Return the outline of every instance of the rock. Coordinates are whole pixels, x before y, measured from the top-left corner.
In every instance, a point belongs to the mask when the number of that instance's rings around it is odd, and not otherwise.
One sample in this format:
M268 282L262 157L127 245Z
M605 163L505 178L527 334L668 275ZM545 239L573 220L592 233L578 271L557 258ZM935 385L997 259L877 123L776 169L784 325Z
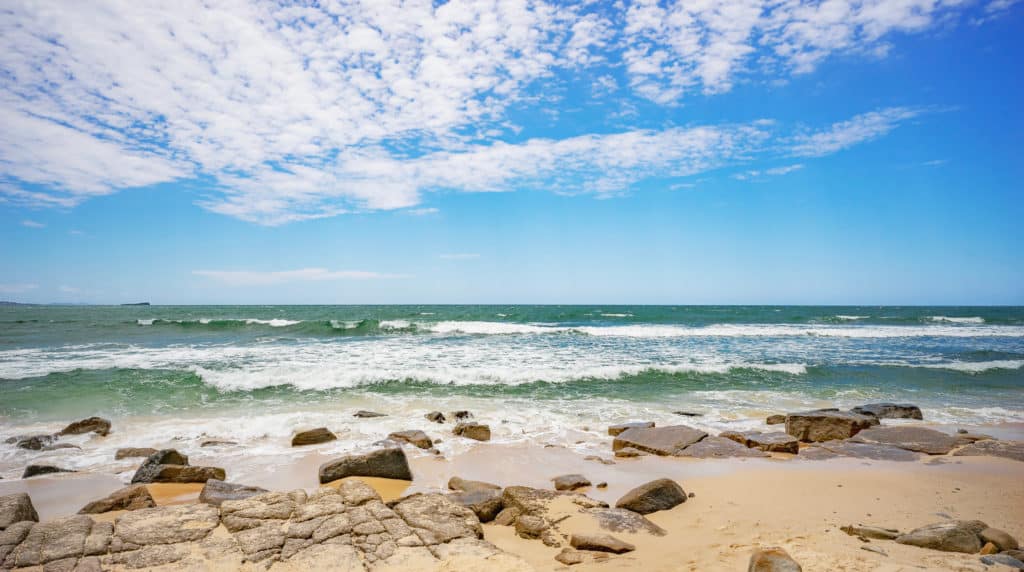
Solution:
M517 518L515 524L515 528L517 535L523 538L532 539L540 538L548 528L548 524L542 517L524 514Z
M357 418L374 418L386 416L388 415L376 412L362 410L358 410L353 416Z
M54 441L56 437L52 435L42 435L37 435L17 438L14 445L19 448L31 450L40 450Z
M896 538L897 543L950 552L977 553L982 547L978 534L988 527L981 521L944 521L915 529Z
M418 430L409 430L405 431L395 432L389 434L388 436L391 440L406 442L416 446L422 449L429 449L433 447L433 443L429 437L422 431Z
M72 470L65 469L50 465L29 465L24 470L21 478L25 479L41 475L57 473L65 473L76 472Z
M656 428L630 428L616 436L613 442L613 450L617 451L626 447L631 447L642 451L659 455L675 455L687 447L705 438L708 433L683 425Z
M555 489L559 491L568 491L591 486L591 482L585 477L579 474L568 474L559 476L552 479Z
M802 572L802 568L782 547L769 547L755 550L750 559L748 567L748 572Z
M473 422L459 423L453 430L453 434L481 441L489 441L491 437L491 431L488 425L480 424Z
M1018 541L1013 537L1007 533L1001 530L993 528L986 528L979 533L980 541L993 543L997 547L999 552L1019 549Z
M600 528L608 531L634 534L644 532L657 536L664 536L667 532L643 516L631 510L619 508L595 507L583 509L583 514L593 517Z
M961 433L962 430L958 430L957 435L955 435L957 446L960 446L977 442L977 441L992 440L995 438L989 435L968 433L965 431Z
M154 464L188 465L189 461L188 457L174 449L163 449L147 457L147 462Z
M808 460L822 460L844 456L849 457L891 461L915 461L920 458L920 454L893 446L862 443L836 440L819 443L801 450L798 458Z
M609 436L617 436L628 429L635 428L655 428L655 422L629 422L631 423L626 423L609 426L607 432Z
M607 553L589 551L580 551L572 548L566 547L560 553L555 556L555 560L567 566L570 566L585 563L595 563L608 558Z
M806 442L818 442L851 438L859 432L879 423L875 416L867 416L854 413L846 413L835 411L810 411L788 415L786 419L786 433Z
M893 426L889 427L877 427L863 430L850 440L855 442L894 446L902 449L934 455L943 455L949 453L956 445L956 438L952 436L942 432L922 427L904 426Z
M883 556L888 556L887 552L880 547L868 544L869 545L860 545L860 549L882 555Z
M458 410L450 413L450 417L454 419L457 422L464 421L470 419L474 417L472 413L468 411L464 410Z
M771 425L784 424L786 420L786 415L782 414L775 414L769 415L766 419L766 424Z
M607 482L600 482L596 484L595 487L599 489L603 489L607 488L608 484Z
M81 447L77 445L65 443L56 443L58 444L49 445L42 448L43 451L51 451L65 449L81 449Z
M614 453L616 457L623 458L631 458L643 456L648 454L636 448L630 447L624 447Z
M199 502L205 503L216 506L220 506L225 501L230 501L246 499L269 491L263 488L233 483L228 483L222 480L208 480L205 484L199 496Z
M192 483L205 482L211 479L224 480L226 476L224 469L216 467L207 467L189 466L188 457L172 449L164 449L149 456L136 472L132 479L132 483L155 483L159 482L172 483Z
M425 418L431 422L443 424L447 420L441 411L433 411L426 414Z
M636 546L612 536L604 534L573 534L570 539L570 545L579 550L585 550L607 552L618 554L634 551Z
M778 452L794 454L798 454L799 450L799 440L789 434L781 432L763 432L754 431L744 432L728 431L720 434L720 437L726 438L741 444L749 448L753 448L767 452Z
M153 448L119 448L115 454L115 460L121 460L127 458L144 457L148 457L158 451Z
M1009 567L1015 569L1020 570L1024 569L1024 561L1023 561L1008 554L994 554L980 557L981 562L987 565L1000 565Z
M16 523L26 521L39 522L39 517L27 493L16 493L7 495L0 496L0 530L4 530Z
M758 457L769 457L770 455L758 449L751 449L735 441L721 437L709 436L675 454L680 457L707 458Z
M171 544L203 540L220 522L220 511L215 507L201 503L196 504L160 507L131 511L119 517L116 522L116 537L122 542L141 546Z
M998 553L999 551L995 544L991 543L992 542L988 542L983 545L981 550L980 550L979 554L983 555L987 555L994 554Z
M400 447L390 446L366 453L349 455L321 465L319 469L319 482L325 483L351 476L362 476L409 480L413 479L404 451Z
M861 537L872 539L889 540L894 540L901 534L898 530L866 525L847 525L839 528L840 530L852 536Z
M200 447L213 447L222 446L237 445L238 443L234 441L218 439L209 439L201 442Z
M514 508L504 508L494 519L495 524L503 526L510 526L515 524L515 522L519 515L519 510Z
M670 479L662 478L644 484L629 491L616 502L616 507L633 511L644 515L663 510L667 510L685 502L688 497L683 489L674 481Z
M82 434L91 432L103 436L107 436L111 428L111 422L108 420L96 416L71 423L59 432L58 435L69 435Z
M454 476L449 479L447 485L450 490L468 492L483 490L490 490L501 491L501 487L497 485L485 482L468 480L455 476Z
M471 491L461 491L446 495L450 500L473 511L482 523L493 521L502 510L504 506L500 489L479 489Z
M394 505L393 510L428 544L445 543L458 538L483 538L483 530L477 517L472 511L453 502L444 495L436 494L420 494L408 497Z
M705 414L702 413L686 411L674 411L673 413L677 415L689 417L701 417Z
M1024 550L1014 549L1006 550L1001 553L1006 554L1010 556L1019 560L1024 560Z
M1006 458L1018 461L1024 461L1024 441L984 440L967 445L953 453L954 456L992 456Z
M291 446L295 447L298 446L303 446L322 443L336 440L337 436L325 427L321 427L315 429L297 432L292 438Z
M131 485L118 490L103 498L89 503L80 510L77 514L98 514L118 510L135 510L155 507L156 503L145 485Z
M597 455L589 455L584 457L584 460L598 462L605 465L614 465L615 461L601 457Z
M874 403L851 408L851 412L863 415L871 415L880 419L913 419L922 420L923 416L919 407L911 404L879 403Z

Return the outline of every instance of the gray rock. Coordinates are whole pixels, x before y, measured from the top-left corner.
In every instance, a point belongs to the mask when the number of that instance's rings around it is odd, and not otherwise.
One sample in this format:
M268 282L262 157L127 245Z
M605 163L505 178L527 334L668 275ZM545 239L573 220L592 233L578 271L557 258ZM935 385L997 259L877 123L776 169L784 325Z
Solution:
M766 424L771 425L784 424L786 420L786 414L774 414L770 415L766 418Z
M748 572L802 572L802 568L782 547L767 547L755 550L750 559L748 566Z
M154 464L158 465L162 464L179 465L188 465L189 461L188 457L174 449L163 449L147 457L146 463Z
M908 462L917 460L922 456L915 452L888 445L881 445L838 440L819 443L801 450L798 458L806 460L824 460L839 457L848 457L878 460Z
M950 552L977 553L983 546L977 534L988 527L985 523L978 521L946 521L929 525L915 529L896 538L897 543Z
M502 510L504 506L500 489L479 489L470 491L460 491L446 495L450 500L473 511L482 523L493 521Z
M794 454L799 453L799 440L791 435L781 432L768 432L750 431L746 432L729 431L720 433L720 437L732 440L745 446L767 452L778 452Z
M634 545L609 535L603 534L573 534L570 539L570 545L579 550L585 550L605 552L620 554L633 551L636 549Z
M489 441L491 437L491 431L488 425L481 424L474 422L458 423L453 430L453 434L481 441Z
M7 495L0 496L0 530L4 530L16 523L26 521L39 522L39 517L27 493L16 493Z
M432 440L427 436L425 432L418 430L408 430L406 431L394 432L389 434L388 437L393 440L409 443L421 449L429 449L434 446Z
M954 456L989 456L1000 457L1020 461L1024 461L1024 441L984 440L967 445L953 453Z
M222 480L207 480L199 496L199 502L205 503L216 506L221 506L222 502L246 499L260 494L268 492L267 489L234 483L228 483Z
M220 511L215 507L202 503L188 505L168 506L137 510L126 513L118 518L115 525L115 537L122 542L142 546L172 544L202 540L220 523Z
M959 429L955 437L958 446L974 443L979 441L996 439L990 435L969 433Z
M906 450L925 453L931 455L943 455L949 453L956 445L956 438L946 433L922 427L904 426L894 426L890 427L877 427L863 430L851 439L854 442L893 446Z
M869 544L864 545L860 545L860 549L878 554L884 556L888 556L887 552L883 549L877 546Z
M132 479L132 483L205 483L210 480L223 480L227 477L224 469L217 467L174 465L156 465L148 468L148 470L140 474L142 467Z
M118 490L103 498L89 503L80 510L78 514L99 514L116 510L135 510L155 507L156 503L145 485L131 485Z
M357 418L374 418L387 416L388 415L376 412L362 410L358 410L353 416Z
M628 429L635 428L654 428L656 423L647 421L649 422L633 422L614 425L608 427L607 432L609 436L617 436Z
M324 427L298 432L292 437L291 446L295 447L316 444L333 441L337 439L336 435Z
M674 411L673 413L677 415L689 417L703 417L703 413L687 411Z
M862 537L870 539L889 540L894 540L901 534L898 530L866 525L847 525L839 528L844 532L851 536Z
M850 438L865 429L878 424L878 419L873 416L867 416L854 413L847 413L835 411L808 411L810 412L795 413L788 415L786 419L786 433L806 442L818 442Z
M657 536L664 536L667 532L643 516L631 510L620 508L596 507L583 509L583 513L593 517L601 529L613 532L630 533L634 534L644 532Z
M449 413L451 418L458 422L463 421L470 419L474 417L472 413L466 410L460 410Z
M483 530L479 520L473 511L456 503L440 494L419 494L402 500L393 506L393 510L428 544L446 543L459 538L483 539Z
M144 457L148 457L158 452L155 448L119 448L115 454L115 460L121 460L127 458Z
M555 489L559 491L569 491L584 487L588 487L592 484L585 476L578 474L569 474L567 475L561 475L552 479Z
M999 552L1019 549L1018 541L1011 535L1001 530L993 528L987 528L978 533L982 542L991 542L998 548Z
M75 471L50 465L29 465L23 470L22 479L25 479L41 475L60 473L66 473L75 472Z
M224 446L237 445L238 443L234 441L219 439L208 439L200 442L200 447L215 447Z
M706 458L760 458L769 457L768 454L758 449L752 449L726 438L714 436L708 436L702 440L687 447L674 455L681 457Z
M683 425L655 428L630 428L616 436L613 442L613 450L617 451L627 447L631 447L646 452L664 456L677 454L687 447L705 438L708 433Z
M616 451L615 451L614 455L619 458L633 458L648 455L648 453L632 447L625 447Z
M633 511L643 515L663 510L667 510L685 502L688 496L674 480L662 478L646 483L629 491L616 502L616 507Z
M413 479L404 451L399 446L390 446L366 453L349 455L321 465L319 469L319 482L325 483L351 476L362 476L409 480Z
M109 434L111 427L110 421L99 417L92 417L71 423L59 432L58 435L69 435L82 434L91 432L101 436L105 436Z
M919 407L911 404L879 403L874 403L851 408L851 412L864 415L871 415L881 419L913 419L922 420L923 416Z
M986 565L995 565L997 564L1020 570L1024 569L1024 562L1008 554L995 554L991 555L983 556L979 560Z
M425 414L425 418L431 422L443 424L446 420L446 419L443 413L439 411L433 411Z
M492 490L501 491L501 487L497 485L481 481L466 480L456 476L454 476L449 479L447 485L450 490L467 492L471 492L479 490Z
M40 434L31 436L20 437L15 440L15 446L19 448L31 450L40 450L53 442L56 438L55 436L51 435Z
M549 527L548 523L541 517L532 515L521 515L516 519L515 528L517 535L523 538L532 539L540 538Z

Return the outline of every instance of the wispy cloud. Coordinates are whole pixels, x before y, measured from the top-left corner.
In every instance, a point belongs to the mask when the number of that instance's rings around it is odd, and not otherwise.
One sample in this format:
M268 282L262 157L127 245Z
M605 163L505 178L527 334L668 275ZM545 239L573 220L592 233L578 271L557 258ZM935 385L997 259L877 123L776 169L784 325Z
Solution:
M0 283L0 294L22 294L37 289L38 285L30 283Z
M232 286L250 286L269 285L293 282L354 280L393 279L409 277L405 275L353 270L330 270L323 268L305 268L296 270L274 271L236 271L214 270L193 270L194 275L214 280Z
M43 228L47 225L36 221L26 219L21 222L21 225L25 227L38 229Z
M448 253L439 255L439 258L449 260L464 260L475 259L480 258L480 254L476 253Z
M434 214L440 212L438 208L432 207L426 207L424 208L419 208L409 209L405 211L408 214L415 216L424 216Z
M924 111L920 109L901 107L895 107L886 109L865 113L844 121L833 124L829 129L800 135L793 139L792 152L795 156L814 157L825 156L882 136L893 130L903 122L921 115Z

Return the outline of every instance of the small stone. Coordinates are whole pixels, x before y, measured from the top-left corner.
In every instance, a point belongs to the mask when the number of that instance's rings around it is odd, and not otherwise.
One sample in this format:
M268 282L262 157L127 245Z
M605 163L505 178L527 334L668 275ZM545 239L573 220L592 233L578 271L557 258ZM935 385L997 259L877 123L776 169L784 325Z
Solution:
M620 554L633 551L636 549L634 545L607 534L573 534L570 539L570 545L579 550L586 550L615 553Z
M755 550L750 559L748 567L748 572L802 572L802 568L782 547L768 547Z
M337 436L325 427L321 427L315 429L297 432L292 438L291 446L295 447L298 446L303 446L322 443L336 440Z
M538 516L530 515L521 515L516 519L515 528L517 535L523 538L531 539L540 538L543 533L548 529L548 524L544 519Z
M994 565L998 564L1019 570L1024 569L1024 561L1023 561L1008 554L994 554L980 557L981 562L987 565Z
M374 418L387 416L388 415L376 412L362 410L358 410L353 416L357 418Z
M863 550L879 554L883 556L888 556L887 552L886 552L881 548L874 545L862 545L860 548Z
M35 436L20 437L15 440L15 446L19 448L31 450L40 450L54 441L56 437L52 435L33 435Z
M840 530L852 536L884 540L895 540L901 533L897 530L873 526L859 525L848 525L839 528Z
M570 566L582 563L585 559L583 553L574 549L566 547L559 554L555 556L555 560L565 565Z
M66 473L75 472L75 471L50 465L29 465L23 470L22 479L25 479L41 475L57 473Z
M443 413L439 411L433 411L425 414L425 418L431 422L443 424L446 420L446 419Z
M606 482L600 482L596 484L595 487L599 489L604 489L608 487L608 483Z
M489 441L491 438L491 431L488 425L471 422L457 424L453 431L455 435L461 436L480 441Z
M589 455L583 458L585 460L598 462L605 465L613 465L616 463L610 459L606 459L597 455Z
M673 413L677 415L689 417L701 417L705 414L702 413L686 411L674 411Z
M633 458L647 455L647 453L631 447L626 447L615 452L615 456L621 458Z
M389 434L388 437L393 440L408 443L422 449L429 449L433 447L433 443L429 437L423 431L417 430L408 430L406 431L394 432Z
M561 491L570 491L585 487L591 486L591 482L585 477L579 474L568 474L559 476L552 479L555 489Z
M986 555L995 554L999 552L999 550L993 542L987 542L982 548L979 553L982 555Z
M468 411L464 410L450 412L450 416L457 422L466 420L471 419L474 417L472 413Z
M648 514L659 511L670 509L686 501L687 496L683 489L673 480L663 478L646 483L629 491L617 501L616 507L633 511L642 514Z
M769 425L773 425L784 424L786 419L786 415L782 414L774 414L766 417L766 423Z
M59 432L58 435L65 435L82 434L91 432L101 436L105 436L109 434L111 427L110 421L99 417L92 417L71 423Z
M213 447L224 446L237 445L238 443L234 441L218 439L209 439L201 442L200 447Z

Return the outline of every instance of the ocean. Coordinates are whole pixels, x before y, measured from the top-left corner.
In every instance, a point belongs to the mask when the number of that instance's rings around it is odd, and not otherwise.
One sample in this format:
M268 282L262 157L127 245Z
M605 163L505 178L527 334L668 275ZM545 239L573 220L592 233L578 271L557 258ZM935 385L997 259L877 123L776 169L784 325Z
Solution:
M198 447L205 438L236 442L216 451L223 463L259 470L241 460L256 455L290 455L289 437L295 429L326 426L340 434L328 452L361 448L396 430L419 428L441 435L447 430L422 418L427 411L467 409L492 427L495 442L554 444L598 452L606 424L640 419L693 425L713 431L759 427L768 413L887 400L912 402L922 407L927 421L950 426L996 427L1024 420L1024 307L577 306L0 306L0 438L59 429L66 422L96 414L113 420L115 433L85 450L34 452L0 446L0 476L11 479L29 462L48 458L71 468L114 465L112 450L124 446ZM448 456L472 444L448 437L437 447ZM353 419L357 408L389 414L377 419ZM679 417L676 410L702 414L697 417Z

